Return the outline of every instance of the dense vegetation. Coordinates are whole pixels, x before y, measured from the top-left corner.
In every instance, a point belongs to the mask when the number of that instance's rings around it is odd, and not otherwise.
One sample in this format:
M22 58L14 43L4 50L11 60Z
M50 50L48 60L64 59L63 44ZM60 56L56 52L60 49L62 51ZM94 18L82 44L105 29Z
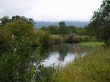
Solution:
M49 81L49 79L48 77L44 78L42 77L45 77L44 73L49 76L49 74L51 75L51 74L54 70L53 68L49 67L47 68L40 64L45 56L44 54L38 54L39 50L40 52L40 46L43 45L47 45L48 43L48 37L49 37L48 33L41 30L38 30L34 28L34 23L32 19L24 18L26 17L17 16L13 16L10 20L8 17L4 17L1 19L0 32L0 82L15 82L19 81L20 82L24 82L36 80L39 82L44 81ZM48 72L52 72L50 73ZM36 46L38 47L35 47Z
M88 30L90 35L93 36L97 37L96 38L101 40L105 42L106 45L110 46L110 0L103 0L103 1L99 9L97 10L99 11L95 11L91 21L87 28L87 30Z
M110 53L110 49L108 48L110 45L110 0L103 0L103 2L98 11L94 12L93 18L92 19L89 25L83 28L72 26L66 26L65 22L59 22L59 26L55 26L43 27L39 29L35 28L34 24L35 24L34 20L29 18L29 19L23 16L14 16L10 18L6 16L0 19L0 82L51 82L109 82L110 80ZM56 70L52 67L45 67L41 64L42 60L46 57L46 54L38 54L41 50L40 46L49 46L62 44L64 43L79 43L83 46L88 46L92 44L93 48L95 46L93 45L102 46L108 46L106 47L97 49L96 47L94 51L89 51L88 55L87 55L83 58L79 60L77 60L69 65L63 68ZM93 42L95 43L90 43Z
M92 41L96 41L96 38L93 36L91 36L86 33L86 29L84 28L72 26L66 26L65 22L61 21L63 22L59 22L59 26L55 26L43 27L39 29L46 31L50 34L52 39L54 38L54 40L57 40L64 43L76 43L83 42Z

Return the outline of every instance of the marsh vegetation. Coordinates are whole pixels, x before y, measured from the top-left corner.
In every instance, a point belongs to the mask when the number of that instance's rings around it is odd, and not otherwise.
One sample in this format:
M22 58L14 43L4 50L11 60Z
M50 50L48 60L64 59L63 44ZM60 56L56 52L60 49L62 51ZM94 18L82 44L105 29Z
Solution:
M24 17L25 16L14 16L10 18L6 16L0 19L0 82L110 82L110 29L110 1L108 0L103 0L102 4L98 10L98 11L94 12L94 14L90 24L82 28L73 26L67 26L64 21L59 22L59 26L53 26L43 27L39 29L35 27L35 23L33 19ZM63 64L60 66L58 65Z

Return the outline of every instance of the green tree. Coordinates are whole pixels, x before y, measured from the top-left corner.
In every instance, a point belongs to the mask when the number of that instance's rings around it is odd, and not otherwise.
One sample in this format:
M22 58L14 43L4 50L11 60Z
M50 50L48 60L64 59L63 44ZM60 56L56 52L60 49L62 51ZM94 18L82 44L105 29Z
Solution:
M46 31L47 31L47 27L45 26L43 26L39 29Z
M91 30L92 34L90 35L95 35L96 37L101 39L104 40L105 44L109 46L110 46L110 0L103 0L103 1L99 9L97 10L99 11L95 11L90 24L89 23L89 28L88 28L90 32Z
M85 27L81 28L81 27L77 28L76 27L76 31L77 35L86 35L86 31Z
M10 21L10 18L8 16L4 16L4 17L0 19L0 25L2 25L2 26L6 24L6 23Z
M25 16L21 16L15 15L17 16L13 16L12 18L7 17L9 16L4 16L4 17L0 19L0 25L3 26L7 23L9 22L13 22L18 20L22 20L28 23L33 24L33 27L35 23L33 19L24 17Z
M22 20L15 20L17 21L10 22L5 25L4 24L4 28L9 29L7 30L11 30L9 31L15 36L19 36L17 37L24 36L28 36L29 37L33 31L33 25L26 22Z
M13 16L11 20L11 21L22 20L26 22L31 24L35 24L34 20L30 18L27 18L23 16L21 16L15 15L17 16Z
M12 19L8 19L10 18L6 16L1 19L0 34L0 52L2 52L6 50L10 49L10 43L13 38L17 40L18 38L19 40L23 37L24 37L28 38L31 42L32 41L31 38L33 33L34 27L33 29L34 24L30 22L26 22L30 20L29 19L22 16L23 17L17 16L13 16Z
M74 26L68 26L67 28L67 32L68 34L72 34L76 33L76 27Z
M55 35L57 35L59 30L59 27L57 26L48 26L47 30L50 34Z
M67 33L66 26L65 22L59 22L59 32L62 36L63 35Z

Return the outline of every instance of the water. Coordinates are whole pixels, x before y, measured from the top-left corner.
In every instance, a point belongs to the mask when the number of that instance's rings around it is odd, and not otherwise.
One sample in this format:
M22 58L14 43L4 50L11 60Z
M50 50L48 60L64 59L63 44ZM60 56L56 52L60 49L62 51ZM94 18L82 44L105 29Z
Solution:
M45 53L47 53L48 56L43 60L42 64L44 64L44 66L54 66L52 65L57 66L64 66L73 61L82 57L86 55L86 51L81 47L79 45L69 44L62 44L64 45L59 45L50 47Z

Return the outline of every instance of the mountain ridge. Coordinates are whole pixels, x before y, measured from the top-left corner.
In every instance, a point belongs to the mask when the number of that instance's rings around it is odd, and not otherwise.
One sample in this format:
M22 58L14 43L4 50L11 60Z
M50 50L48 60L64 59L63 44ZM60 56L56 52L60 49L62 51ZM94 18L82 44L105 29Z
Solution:
M46 27L51 26L53 25L58 26L59 22L55 22L51 21L53 22L49 21L38 21L37 23L36 21L35 27L40 28L44 26ZM70 24L71 26L82 27L83 27L89 24L89 22L83 21L85 22L75 21L64 21L68 27Z

